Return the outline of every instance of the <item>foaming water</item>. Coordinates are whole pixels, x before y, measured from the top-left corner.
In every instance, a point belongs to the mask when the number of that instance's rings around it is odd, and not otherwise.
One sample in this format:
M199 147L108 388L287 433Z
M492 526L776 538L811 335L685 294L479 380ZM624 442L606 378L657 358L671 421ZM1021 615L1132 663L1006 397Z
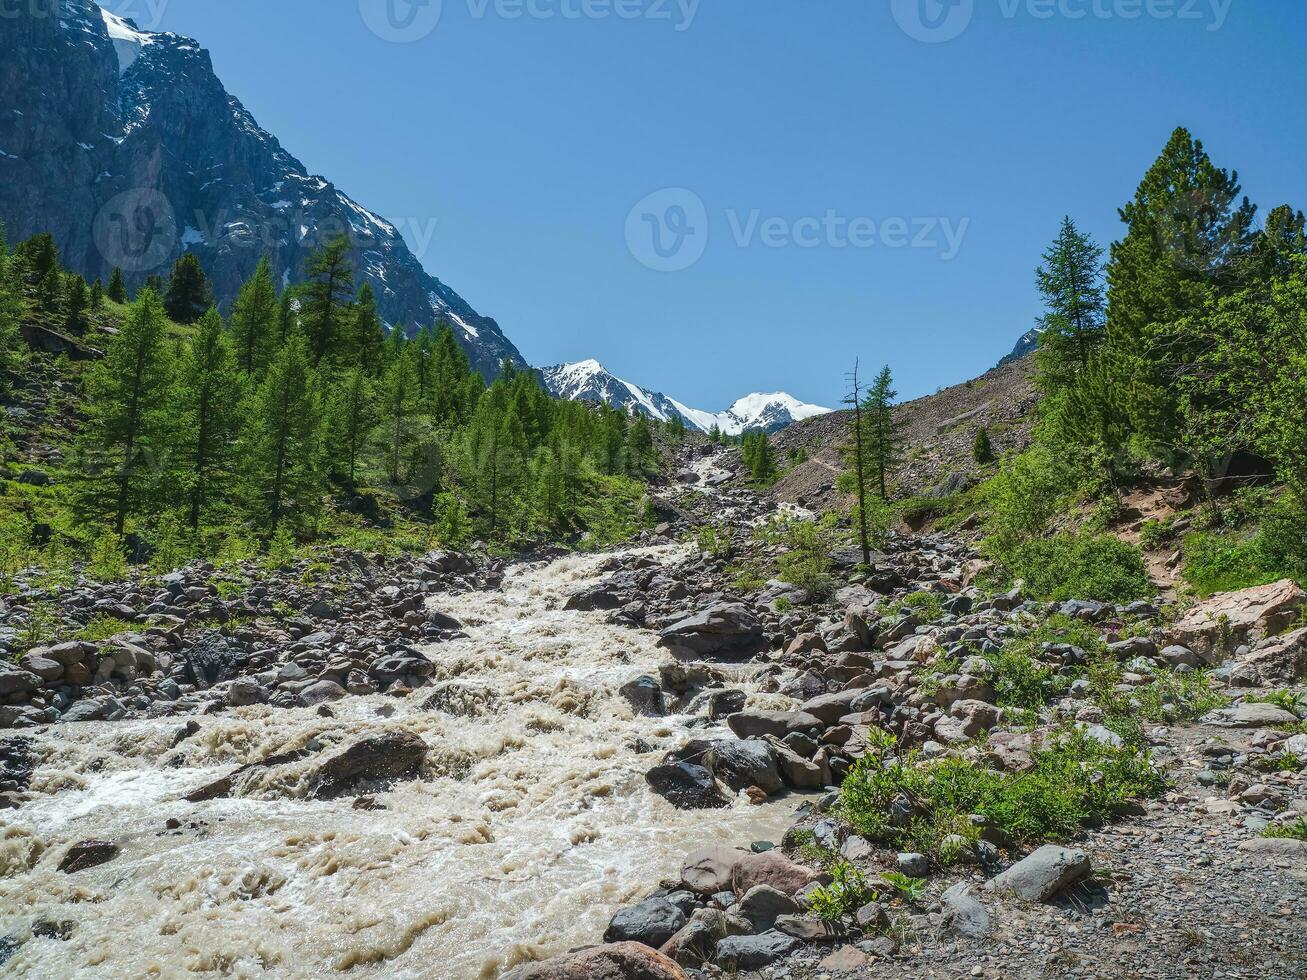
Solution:
M36 921L72 923L70 939L30 938L1 970L24 976L140 977L214 973L226 976L387 976L490 980L508 966L598 940L614 909L675 872L685 851L702 844L775 837L787 825L794 801L680 812L649 791L642 774L688 734L683 718L637 718L616 689L660 663L653 635L606 624L602 615L557 610L567 590L598 577L599 557L573 557L513 572L500 592L438 598L438 607L465 622L471 638L425 649L437 665L432 684L401 700L379 696L338 701L333 719L311 711L254 707L200 720L203 730L172 749L177 719L60 726L32 737L41 762L32 787L46 794L0 819L0 935L25 938ZM190 805L180 796L244 762L303 747L329 747L395 728L415 732L430 746L422 778L377 796L383 810L355 810L350 799L325 802L306 799L307 762L239 782L231 798ZM117 841L122 852L106 865L68 876L55 869L68 844L91 838ZM664 562L679 555L670 547L644 550ZM182 822L179 830L164 830L169 817Z

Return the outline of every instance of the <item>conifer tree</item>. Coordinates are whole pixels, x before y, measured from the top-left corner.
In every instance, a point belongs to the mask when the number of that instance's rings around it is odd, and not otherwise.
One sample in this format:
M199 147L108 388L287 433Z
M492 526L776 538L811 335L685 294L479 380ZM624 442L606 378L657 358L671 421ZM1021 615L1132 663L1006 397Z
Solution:
M432 383L433 387L432 412L436 427L445 428L466 422L470 417L476 397L468 384L472 374L469 360L465 351L456 338L452 328L447 322L441 324L437 332L432 352Z
M976 462L981 465L986 465L993 462L995 458L992 443L986 427L982 426L977 429L973 447L973 456Z
M415 366L416 352L414 345L406 343L387 368L381 383L381 407L388 434L388 473L391 484L400 484L400 462L403 445L405 425L414 410L417 395Z
M1113 361L1124 373L1117 383L1128 387L1132 428L1159 450L1175 446L1178 419L1174 383L1195 354L1187 344L1176 345L1174 335L1163 336L1166 326L1201 310L1212 295L1222 295L1237 286L1252 244L1255 208L1241 193L1237 174L1215 167L1204 149L1186 129L1177 129L1135 193L1135 198L1119 212L1128 229L1122 240L1113 244L1108 269L1108 340L1115 348Z
M633 475L642 476L654 460L654 445L651 426L647 418L639 414L629 427L627 450L628 467Z
M90 294L90 308L92 312L97 313L101 312L103 308L104 288L101 279L97 277L91 285Z
M281 312L269 263L266 257L260 260L252 277L243 284L231 308L230 327L237 367L244 373L257 379L261 377L278 344Z
M359 459L371 428L375 424L376 414L371 388L363 370L356 367L346 371L340 382L332 387L328 400L325 420L327 453L334 474L344 480L347 488L352 492L357 488L357 471Z
M46 232L32 236L19 244L15 250L15 254L25 270L30 283L37 284L59 270L59 255L52 236Z
M351 338L352 360L367 376L376 376L381 372L385 334L382 320L377 311L375 295L370 283L364 282L359 289L356 302L352 312Z
M211 503L227 498L234 474L234 442L239 427L242 386L218 309L212 307L199 321L197 332L182 358L178 375L179 402L181 409L179 440L184 452L185 475L182 481L188 500L188 520L192 531L198 531Z
M64 277L57 267L52 267L37 280L35 295L37 309L46 314L59 314L65 298Z
M115 267L112 271L106 291L106 295L112 302L122 305L127 304L128 296L124 276L121 268Z
M173 433L172 400L173 360L166 339L166 319L160 298L150 290L144 290L129 311L117 335L109 343L105 358L92 366L86 374L86 420L80 445L83 464L81 504L93 513L110 518L116 535L123 537L128 516L157 509L168 485L167 461Z
M310 254L305 267L305 282L301 288L300 296L302 304L301 316L314 368L326 360L338 357L349 339L343 335L347 311L354 289L353 267L350 258L350 242L343 233Z
M894 409L897 393L893 388L891 369L887 365L876 377L868 392L864 413L867 424L867 436L866 449L871 468L876 477L879 494L882 501L888 501L888 475L897 465L902 442L900 422L895 418Z
M321 482L319 466L319 406L315 394L307 344L300 332L292 332L286 343L273 358L253 401L250 421L253 427L247 471L258 520L266 541L271 541L282 529L316 515L320 502Z
M164 299L164 306L168 316L177 323L187 325L195 323L213 304L214 300L210 283L201 266L198 258L193 252L186 252L174 264Z
M147 290L161 297L165 294L166 288L164 280L161 274L149 274L145 279L141 290ZM139 297L140 289L137 294Z
M79 275L70 273L65 276L63 306L64 326L67 331L76 335L84 334L88 326L87 317L89 298L85 280Z
M1036 272L1038 286L1045 302L1046 312L1038 323L1041 332L1038 359L1041 381L1046 389L1067 383L1076 372L1085 369L1104 336L1106 302L1103 285L1102 250L1089 236L1079 232L1071 218L1065 217L1057 239L1045 252L1043 265Z
M299 302L294 289L285 289L281 294L276 343L275 347L278 351L286 344L292 334L300 329Z
M859 362L855 360L855 366L850 375L850 391L844 402L851 407L853 416L850 428L850 441L843 449L846 462L852 475L856 497L855 517L864 566L870 566L871 557L868 498L868 487L870 480L870 472L868 446L870 442L869 421L866 417L862 385L859 374Z

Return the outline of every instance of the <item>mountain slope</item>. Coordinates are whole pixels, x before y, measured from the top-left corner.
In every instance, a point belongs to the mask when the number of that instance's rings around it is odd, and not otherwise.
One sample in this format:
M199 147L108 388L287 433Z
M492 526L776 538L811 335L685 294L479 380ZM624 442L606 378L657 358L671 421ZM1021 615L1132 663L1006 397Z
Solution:
M554 396L570 400L599 402L662 421L680 417L688 427L706 433L715 427L730 436L759 429L776 433L797 421L826 413L829 409L803 403L786 393L752 394L741 399L724 412L714 413L691 408L661 393L635 385L610 373L597 361L592 359L543 369L540 373L546 388Z
M448 286L426 272L395 228L307 169L262 128L215 76L209 54L192 39L169 33L146 33L86 0L29 0L9 12L0 35L0 214L13 241L44 230L52 233L68 266L90 278L106 278L114 266L121 266L132 283L168 270L181 253L193 250L211 276L219 302L226 305L266 253L281 284L299 282L308 253L341 232L350 238L357 277L372 284L384 320L410 329L447 318L478 370L492 376L505 358L524 366L523 358L492 319L482 316Z

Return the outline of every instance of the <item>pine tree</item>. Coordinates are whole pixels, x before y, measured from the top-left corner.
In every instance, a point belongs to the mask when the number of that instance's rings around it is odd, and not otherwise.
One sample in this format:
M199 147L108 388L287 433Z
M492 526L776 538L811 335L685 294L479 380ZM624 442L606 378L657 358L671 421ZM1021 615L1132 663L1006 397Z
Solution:
M403 445L405 425L413 411L416 400L416 376L415 365L416 351L412 344L406 344L386 370L381 383L381 407L388 434L389 453L388 470L390 482L397 485L400 481L400 462Z
M348 238L342 234L311 254L305 265L305 282L301 289L301 315L314 367L341 354L349 338L343 336L347 309L354 290L353 268L350 258L350 244Z
M1071 218L1065 217L1057 238L1044 254L1044 263L1036 272L1038 287L1044 299L1047 311L1039 322L1040 332L1039 365L1041 382L1047 390L1065 383L1078 371L1085 369L1104 336L1106 302L1103 285L1102 250L1089 236L1079 232Z
M633 475L642 476L654 460L654 445L651 426L647 418L641 415L635 418L629 429L627 444L627 458L630 471Z
M90 294L90 308L92 312L97 313L103 311L104 288L101 279L97 277L91 285Z
M376 376L381 372L385 335L384 325L377 311L375 295L370 283L364 282L359 289L356 302L352 312L351 340L352 360L367 376Z
M432 382L433 388L432 411L434 421L437 427L446 428L465 423L469 419L476 400L473 391L468 385L472 375L470 364L466 352L456 339L452 327L447 323L442 323L437 332L432 352Z
M70 273L65 276L63 304L64 326L67 331L75 335L84 334L88 326L87 317L89 299L87 287L84 279L79 275Z
M57 267L52 267L37 280L35 297L37 309L45 314L58 314L65 299L64 284L65 277Z
M192 531L198 531L210 503L227 498L234 474L234 444L240 421L241 383L221 317L216 308L212 308L200 319L197 332L181 360L178 380L179 400L182 412L179 439L184 450L186 470L183 485L188 498L188 519Z
M59 260L58 251L52 236L46 232L31 236L16 247L15 254L26 270L29 283L38 284L51 275L59 271Z
M158 274L150 274L145 278L142 289L152 292L161 297L162 297L166 290L165 282L162 276ZM139 297L141 290L138 290L137 296Z
M252 277L243 284L231 308L230 326L236 363L241 371L257 379L262 375L276 348L280 346L278 342L280 310L269 262L266 257L260 260Z
M1123 239L1112 246L1108 272L1108 341L1115 348L1113 361L1124 373L1117 383L1128 388L1132 427L1159 451L1175 445L1179 420L1173 384L1193 358L1194 351L1166 333L1166 326L1201 310L1212 296L1225 294L1237 286L1253 242L1254 206L1242 194L1237 175L1214 166L1202 145L1184 128L1175 130L1162 154L1146 174L1133 199L1119 212L1128 229Z
M299 300L294 289L285 289L281 294L276 344L276 349L280 350L288 341L291 335L301 328Z
M213 304L214 300L210 283L201 266L198 258L194 253L186 252L174 264L164 298L164 306L168 316L177 323L187 325L195 323Z
M755 430L744 434L741 441L743 463L753 480L758 483L766 483L774 477L776 472L775 455L765 431Z
M891 369L887 365L877 376L868 392L864 412L867 425L867 438L866 447L872 471L876 477L879 494L882 501L888 501L887 483L889 474L897 465L902 442L901 431L901 422L895 418L894 409L897 393L893 388Z
M869 421L866 417L862 384L859 375L859 362L855 360L855 366L850 375L850 390L845 400L852 410L850 441L844 448L844 456L852 474L856 496L856 508L855 517L864 566L870 566L871 556L868 499L868 488L870 473L868 447L870 443Z
M124 306L128 299L127 290L122 270L116 266L112 271L106 293L107 297L113 302Z
M169 475L167 466L173 433L172 400L173 360L166 339L166 319L160 298L154 292L145 289L130 309L118 333L110 342L104 359L94 364L86 373L86 419L80 444L83 463L82 505L91 512L111 519L118 538L125 534L127 517L137 513L156 512L167 497Z
M334 474L344 480L347 488L352 492L357 488L357 471L359 459L371 428L376 423L376 414L372 392L367 378L361 368L352 368L332 387L328 400L325 423L327 454Z
M973 456L976 462L981 465L986 465L993 462L995 457L991 440L986 427L982 426L977 429L973 447Z
M268 543L290 524L302 524L319 510L322 485L319 466L319 405L315 394L307 344L300 332L293 332L272 360L252 404L250 455L246 468L257 519Z

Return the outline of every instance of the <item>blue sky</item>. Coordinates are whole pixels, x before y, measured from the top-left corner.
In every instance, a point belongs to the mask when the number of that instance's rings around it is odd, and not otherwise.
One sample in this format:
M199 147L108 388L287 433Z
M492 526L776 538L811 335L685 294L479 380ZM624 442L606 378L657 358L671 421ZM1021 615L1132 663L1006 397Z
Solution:
M1120 230L1116 213L1177 124L1194 130L1220 165L1236 168L1262 210L1287 201L1306 208L1307 6L1298 0L953 0L951 8L933 0L444 0L430 33L431 8L413 10L400 0L387 20L384 0L112 0L104 5L150 28L194 35L208 48L228 89L308 167L418 238L432 231L422 261L482 312L495 317L533 365L596 357L616 373L704 409L721 409L746 391L787 390L805 400L835 405L852 360L891 365L906 398L975 376L993 364L1039 314L1032 272L1065 212L1107 244ZM409 13L416 42L388 41Z

